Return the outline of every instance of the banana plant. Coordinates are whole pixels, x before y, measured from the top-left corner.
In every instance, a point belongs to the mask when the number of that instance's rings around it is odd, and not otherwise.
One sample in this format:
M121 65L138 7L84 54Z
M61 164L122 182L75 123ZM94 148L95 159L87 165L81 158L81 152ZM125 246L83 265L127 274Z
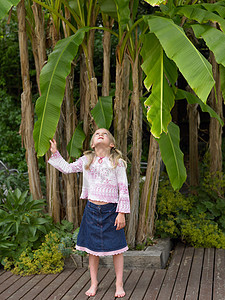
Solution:
M213 77L212 72L212 68L209 62L204 57L195 47L188 38L182 28L174 23L173 20L167 18L155 16L149 16L145 18L149 25L150 31L154 33L160 42L167 56L172 60L173 60L193 90L201 100L205 103L209 94L215 83Z
M147 0L152 5L160 5L160 10L157 15L144 16L144 20L152 36L151 39L159 51L160 55L155 54L147 38L143 38L145 57L143 64L143 69L147 76L145 82L146 88L152 92L146 103L150 108L148 112L148 119L151 125L151 130L154 136L159 138L163 132L167 132L167 127L171 120L170 111L174 104L175 94L173 87L178 68L200 100L205 103L209 93L214 85L211 66L208 62L193 45L187 37L183 29L173 21L177 15L183 16L203 24L209 20L218 22L223 31L225 27L224 14L224 0L214 4L199 4L176 7L171 0L165 4L161 1ZM80 40L72 51L72 43L76 40L75 35L60 42L49 58L49 62L43 70L41 77L43 91L41 96L38 101L36 109L40 118L35 126L34 135L39 156L43 155L46 151L49 145L48 140L54 133L58 121L64 86L65 79L70 68L70 64L77 52L78 46L83 43L84 34L82 27L76 37L80 36ZM132 60L135 56L134 44L132 40L134 29L143 21L142 17L133 23L129 18L130 14L128 0L119 1L115 0L102 0L98 2L101 11L108 14L117 19L119 26L119 32L118 37L120 45L117 52L117 56L120 62L122 61L125 49L128 49ZM85 25L84 1L70 1L62 0L63 5L68 8L76 21L76 27L61 15L56 10L52 9L52 13L54 13L71 28L71 30L75 33L79 27ZM216 47L214 40L209 39L209 32L212 36L212 31L201 28L194 24L193 28L197 36L202 36L221 64L221 73L224 74L224 65L221 60L222 54L222 50ZM4 15L12 5L16 5L19 1L7 1L9 5L5 6L6 1L0 0L1 8L1 12L0 16ZM65 61L66 67L65 73L61 65L63 58L60 54L62 50L65 58L68 54L70 62ZM49 9L48 5L38 0L33 0L37 3ZM224 33L215 28L214 37ZM138 1L134 1L133 9L136 10ZM56 95L54 87L58 88L59 96L55 97ZM221 80L224 94L224 81L221 75ZM63 48L68 42L68 50L63 49ZM156 59L157 64L154 66L153 60ZM149 66L153 66L153 73ZM88 15L90 18L90 10L88 10ZM142 28L145 33L146 26ZM52 66L57 61L54 69Z
M166 71L168 59L165 54L161 45L159 41L153 33L149 33L144 36L143 41L143 45L141 53L143 60L142 68L147 76L144 81L145 87L149 90L151 87L151 93L147 100L145 101L145 105L149 107L147 115L148 120L151 125L151 132L154 136L159 138L162 132L167 132L167 126L171 121L171 117L170 112L174 104L174 100L175 96L172 89L170 87L168 80L168 78L172 78L169 73L169 77L166 77ZM173 75L172 84L174 84L178 76L175 64L174 66L176 70L172 70Z
M160 10L157 14L144 16L144 20L148 25L150 33L147 33L143 40L143 45L141 53L143 57L143 62L142 67L146 75L144 82L145 86L151 93L145 103L149 107L147 117L151 127L151 133L158 139L161 152L164 152L165 143L160 143L161 134L164 140L176 141L168 137L168 126L171 121L170 111L174 104L174 100L186 98L191 103L199 103L202 110L210 113L210 115L217 118L222 125L223 123L219 117L210 107L205 104L209 94L215 84L213 77L211 65L209 63L190 41L182 27L175 23L177 15L185 16L186 18L194 20L200 23L204 23L210 20L219 22L221 29L224 30L224 3L222 0L221 5L217 4L202 5L200 4L176 7L173 1L169 0L166 5L155 1L145 1L154 5L160 4ZM221 69L221 85L224 90L224 78L222 80L224 56L218 40L222 41L223 46L224 34L223 32L215 28L209 31L208 25L201 25L197 24L192 27L198 37L202 37L206 42L208 46L215 54L217 61L222 64ZM174 85L177 77L178 68L182 74L197 96L195 96L183 91L176 94L176 89ZM183 182L176 179L183 173L183 164L177 164L174 168L164 161L169 175L175 172L176 176L169 177L174 188L180 188ZM178 155L176 160L173 156L173 161L179 161L182 157L179 152L171 151L170 155ZM164 160L169 157L164 156ZM182 176L183 180L185 180L185 176ZM176 130L176 134L180 133Z
M54 136L60 115L60 110L64 94L66 82L66 78L69 74L71 69L71 64L77 53L79 47L83 41L85 32L90 29L85 28L81 28L73 35L58 42L49 57L48 62L43 68L41 72L40 79L41 96L38 99L36 105L36 111L38 119L34 127L34 132L35 148L38 156L43 156L47 151L49 147L49 140Z

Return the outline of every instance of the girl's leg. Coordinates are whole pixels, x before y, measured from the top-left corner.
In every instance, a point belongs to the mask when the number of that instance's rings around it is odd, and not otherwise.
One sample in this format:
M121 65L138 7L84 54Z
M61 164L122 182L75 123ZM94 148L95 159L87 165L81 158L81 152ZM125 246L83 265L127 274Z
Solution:
M89 289L85 294L88 296L94 296L96 294L97 290L98 282L97 278L98 270L99 261L99 257L91 254L89 254L89 265L90 269L91 283L91 287Z
M114 266L116 275L116 290L115 297L116 297L120 298L125 296L125 292L123 288L123 266L124 262L123 255L121 252L121 254L115 255L113 257Z

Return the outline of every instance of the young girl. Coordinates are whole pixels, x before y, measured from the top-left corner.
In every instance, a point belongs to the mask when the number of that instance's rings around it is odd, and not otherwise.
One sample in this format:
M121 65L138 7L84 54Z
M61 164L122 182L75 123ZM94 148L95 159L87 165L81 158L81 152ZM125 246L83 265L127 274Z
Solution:
M86 251L89 255L89 262L91 281L91 286L85 294L92 297L96 294L98 285L97 277L99 261L99 256L113 255L113 259L116 276L116 288L115 297L121 298L125 296L125 292L123 288L123 252L128 250L124 232L125 222L125 213L130 213L130 205L126 172L126 163L122 160L120 151L115 148L115 142L114 138L108 130L102 128L95 131L92 137L90 144L93 151L87 151L75 162L70 164L65 161L57 150L57 146L55 140L50 141L52 155L48 162L60 171L64 173L83 172L83 184L82 188L81 199L88 199L83 216L78 236L76 250Z

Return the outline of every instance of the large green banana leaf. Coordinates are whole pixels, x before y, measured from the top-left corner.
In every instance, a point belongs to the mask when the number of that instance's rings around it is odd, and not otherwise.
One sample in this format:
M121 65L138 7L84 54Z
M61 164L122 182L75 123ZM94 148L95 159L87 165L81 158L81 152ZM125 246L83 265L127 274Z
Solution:
M189 104L196 104L196 103L200 105L202 111L205 112L209 113L211 117L216 118L223 127L224 124L222 120L218 115L209 105L205 104L197 97L193 94L183 90L179 89L178 89L176 93L176 95L175 99L178 100L185 99L187 100Z
M78 158L81 155L82 151L83 143L86 137L84 131L83 133L82 124L81 122L76 128L70 141L67 146L67 150L69 154L70 157Z
M217 14L207 10L199 8L198 6L194 5L187 5L189 6L184 6L180 8L179 8L174 12L183 16L183 15L189 19L198 21L200 23L205 23L209 21L216 22L218 22L222 30L225 31L225 20Z
M224 101L225 101L225 67L221 65L220 66L220 73L221 89L222 93Z
M8 12L12 6L17 6L17 4L21 1L19 0L0 0L0 19L2 19Z
M93 109L92 108L91 114L93 117L95 122L99 129L100 128L104 128L109 129L111 125L113 117L112 101L112 97L110 96L107 96L103 97L99 97L99 99L97 103Z
M205 103L212 88L215 83L213 77L210 63L203 56L194 46L185 34L184 30L179 26L176 25L171 19L155 16L148 16L144 18L148 23L151 32L155 33L161 44L166 54L170 59L174 61L181 72L191 87L200 99Z
M187 176L186 174L186 170L184 165L183 156L184 156L180 149L179 145L180 139L179 127L173 123L171 122L168 127L168 131L167 133L163 132L160 137L160 138L156 140L158 141L163 161L166 167L169 178L172 185L175 190L180 189L185 181Z
M38 99L36 105L36 111L38 119L34 127L34 135L35 147L38 156L43 156L47 151L49 147L49 141L54 135L60 115L60 110L65 91L66 79L71 70L71 63L77 53L79 45L83 42L85 32L89 30L86 28L82 28L77 31L77 33L69 37L59 41L50 55L47 64L43 68L40 75L40 81L41 95Z
M171 75L166 78L164 72L165 72L164 68L166 64L165 61L165 55L163 51L162 47L155 35L151 33L149 33L144 36L143 41L143 45L141 53L143 60L142 68L146 74L146 78L144 82L145 85L148 90L151 88L151 93L147 100L145 101L145 105L149 107L147 118L151 125L151 132L155 137L159 137L163 131L167 132L167 127L171 120L170 112L174 104L174 94L172 88L169 86L167 78L171 77L174 82L174 75L172 71ZM170 73L171 65L167 69L167 73Z
M218 64L223 64L221 65L225 66L225 33L219 30L214 27L207 25L199 25L197 24L192 26L192 27L197 38L198 38L202 37L205 41L208 47L213 53Z

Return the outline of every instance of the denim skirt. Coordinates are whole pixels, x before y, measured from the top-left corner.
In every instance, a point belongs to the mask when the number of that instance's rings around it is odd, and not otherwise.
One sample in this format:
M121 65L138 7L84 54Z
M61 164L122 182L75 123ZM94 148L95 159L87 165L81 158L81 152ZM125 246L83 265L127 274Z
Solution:
M85 251L90 254L98 256L113 255L120 254L128 249L125 237L124 229L116 230L116 226L114 226L117 215L116 209L117 205L116 203L110 203L102 205L98 205L91 203L93 202L88 201L85 208L77 240L76 250Z

